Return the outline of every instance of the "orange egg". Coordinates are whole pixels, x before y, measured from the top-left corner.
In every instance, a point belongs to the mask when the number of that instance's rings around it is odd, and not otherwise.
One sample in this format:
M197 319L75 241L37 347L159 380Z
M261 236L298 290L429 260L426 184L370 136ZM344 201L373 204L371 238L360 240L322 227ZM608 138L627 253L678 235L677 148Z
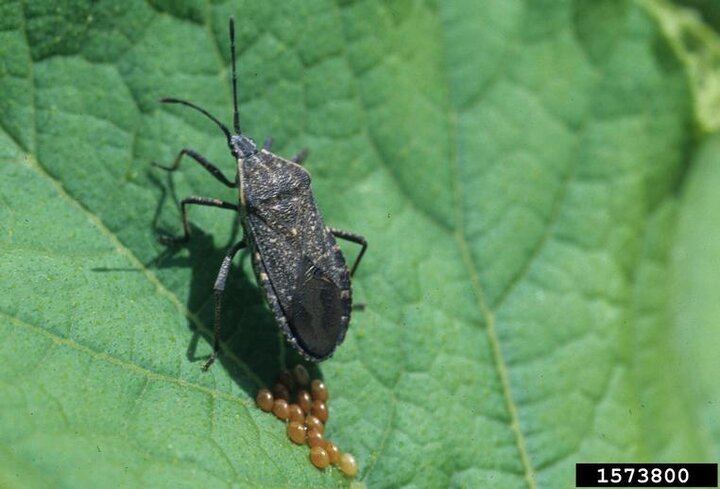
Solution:
M311 384L311 393L313 400L327 401L329 398L329 393L326 385L320 379L314 379Z
M256 403L260 409L266 412L270 412L272 410L274 401L274 397L268 389L264 388L259 390L256 396Z
M358 465L355 459L351 454L347 453L343 453L340 458L340 469L346 476L353 477L357 474L358 469Z
M288 404L286 400L282 399L275 399L272 410L275 415L281 420L285 421L289 418L289 413Z
M291 421L287 427L287 433L289 438L295 443L301 445L305 443L306 435L306 427L302 424L295 421Z
M325 469L329 464L329 457L325 449L319 446L316 446L310 449L310 460L317 468L321 469Z
M329 415L329 411L327 406L325 402L318 400L314 400L311 406L311 414L318 418L323 423L327 422Z

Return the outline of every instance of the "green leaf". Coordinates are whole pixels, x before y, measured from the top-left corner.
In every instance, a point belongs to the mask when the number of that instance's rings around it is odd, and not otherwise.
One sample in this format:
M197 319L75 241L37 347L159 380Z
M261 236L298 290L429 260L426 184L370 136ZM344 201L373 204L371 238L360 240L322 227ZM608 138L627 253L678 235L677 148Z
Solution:
M645 4L659 22L670 43L686 67L694 94L697 123L703 131L712 132L720 128L720 76L720 37L698 16L701 12L709 22L720 19L720 8L702 0L676 0L680 4L697 4L699 11L680 8L663 0L645 0Z
M185 107L159 105L162 95L190 99L229 123L231 112L227 18L236 15L242 130L259 140L272 134L276 153L287 156L307 145L316 198L328 224L366 235L371 246L354 280L354 297L368 307L354 314L349 336L333 358L317 367L332 393L328 436L359 459L359 486L571 488L576 461L713 461L720 457L718 322L720 137L701 140L696 128L713 129L703 116L695 69L654 2L621 0L442 2L401 1L175 2L4 3L0 8L0 360L0 487L331 487L351 485L336 469L319 472L307 462L308 450L288 441L283 424L254 406L255 391L298 358L284 344L258 290L247 258L236 260L225 297L222 356L207 374L199 370L212 341L212 286L226 248L239 237L234 214L217 209L191 208L193 238L188 247L170 251L155 241L157 232L181 232L177 201L188 194L237 199L190 160L171 177L150 166L150 161L170 162L182 147L193 147L231 175L235 165L216 126ZM349 257L358 249L342 245Z

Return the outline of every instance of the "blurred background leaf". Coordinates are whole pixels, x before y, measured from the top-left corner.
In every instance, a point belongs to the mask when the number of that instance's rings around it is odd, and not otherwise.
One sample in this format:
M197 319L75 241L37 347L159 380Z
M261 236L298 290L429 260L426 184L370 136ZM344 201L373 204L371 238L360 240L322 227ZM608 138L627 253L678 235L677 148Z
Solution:
M328 382L332 398L328 436L360 461L359 486L566 488L573 486L576 461L714 461L720 456L718 300L720 285L720 138L714 135L718 125L717 8L713 1L583 0L550 2L377 0L258 2L3 2L0 8L0 327L0 487L337 487L351 484L335 469L319 472L307 462L307 448L291 445L281 423L253 406L255 391L298 357L286 347L258 291L246 257L236 260L225 303L223 355L208 374L199 372L212 336L212 285L225 249L241 235L233 214L214 209L192 209L193 240L186 248L168 250L155 241L157 231L180 233L178 200L192 194L233 200L238 197L189 161L172 178L150 167L149 161L170 162L182 147L193 147L231 175L235 165L217 128L194 112L157 103L161 96L188 98L230 123L228 16L237 16L241 125L256 141L272 134L276 153L288 156L307 145L315 194L328 224L366 235L371 245L354 283L356 300L366 303L334 358L313 369Z

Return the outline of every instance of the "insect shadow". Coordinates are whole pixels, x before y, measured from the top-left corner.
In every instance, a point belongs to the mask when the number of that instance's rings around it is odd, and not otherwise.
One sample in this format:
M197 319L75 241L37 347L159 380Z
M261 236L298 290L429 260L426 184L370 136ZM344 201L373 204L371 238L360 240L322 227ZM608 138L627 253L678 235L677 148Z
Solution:
M258 388L273 385L274 380L282 369L302 362L300 355L287 346L265 302L252 273L246 273L242 265L250 259L246 253L240 252L233 262L226 289L221 328L223 352L217 360L239 386L253 397ZM189 268L192 273L185 306L189 312L187 325L192 333L186 352L186 360L198 364L198 368L210 357L213 341L214 304L213 287L219 266L232 242L237 241L239 230L236 217L229 213L226 218L235 220L229 243L216 244L210 234L191 223L192 238L181 247L168 247L152 260L150 267L158 269ZM151 227L155 236L169 233L159 225L159 219L169 197L179 209L179 203L170 174L163 183L151 172L147 176L160 191L160 195ZM306 365L314 377L321 377L316 365ZM206 347L199 346L202 339L206 343ZM206 353L197 353L202 348Z

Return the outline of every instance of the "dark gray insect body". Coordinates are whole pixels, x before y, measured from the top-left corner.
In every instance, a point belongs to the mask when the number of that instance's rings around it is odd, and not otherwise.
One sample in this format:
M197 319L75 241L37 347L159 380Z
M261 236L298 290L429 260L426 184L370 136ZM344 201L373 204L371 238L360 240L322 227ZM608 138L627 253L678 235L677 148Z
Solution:
M351 304L350 272L330 230L324 225L310 188L310 177L307 171L298 164L278 157L264 149L258 153L238 161L240 184L241 215L247 243L252 251L254 269L276 320L290 342L309 358L320 360L328 357L344 338L350 318Z
M191 204L217 207L238 211L244 232L244 238L228 250L215 282L215 333L213 354L202 368L207 369L218 355L222 295L233 258L238 251L247 246L251 250L253 267L259 284L279 326L290 343L307 359L317 361L330 357L344 338L348 328L352 306L351 277L366 250L367 242L359 235L326 227L318 210L310 186L310 174L300 165L306 153L302 152L288 160L271 153L271 140L267 140L262 149L258 149L253 140L241 133L237 105L234 30L234 21L230 19L235 134L205 110L187 101L171 98L161 99L166 103L182 104L199 111L215 122L225 135L231 152L237 162L237 172L234 181L227 179L217 167L193 150L187 148L180 151L172 166L158 166L171 172L178 168L182 155L190 156L226 186L239 188L239 203L235 204L211 198L193 196L182 200L183 237L160 237L164 242L172 244L186 242L190 237L186 207ZM350 271L336 242L336 237L359 243L362 247Z

